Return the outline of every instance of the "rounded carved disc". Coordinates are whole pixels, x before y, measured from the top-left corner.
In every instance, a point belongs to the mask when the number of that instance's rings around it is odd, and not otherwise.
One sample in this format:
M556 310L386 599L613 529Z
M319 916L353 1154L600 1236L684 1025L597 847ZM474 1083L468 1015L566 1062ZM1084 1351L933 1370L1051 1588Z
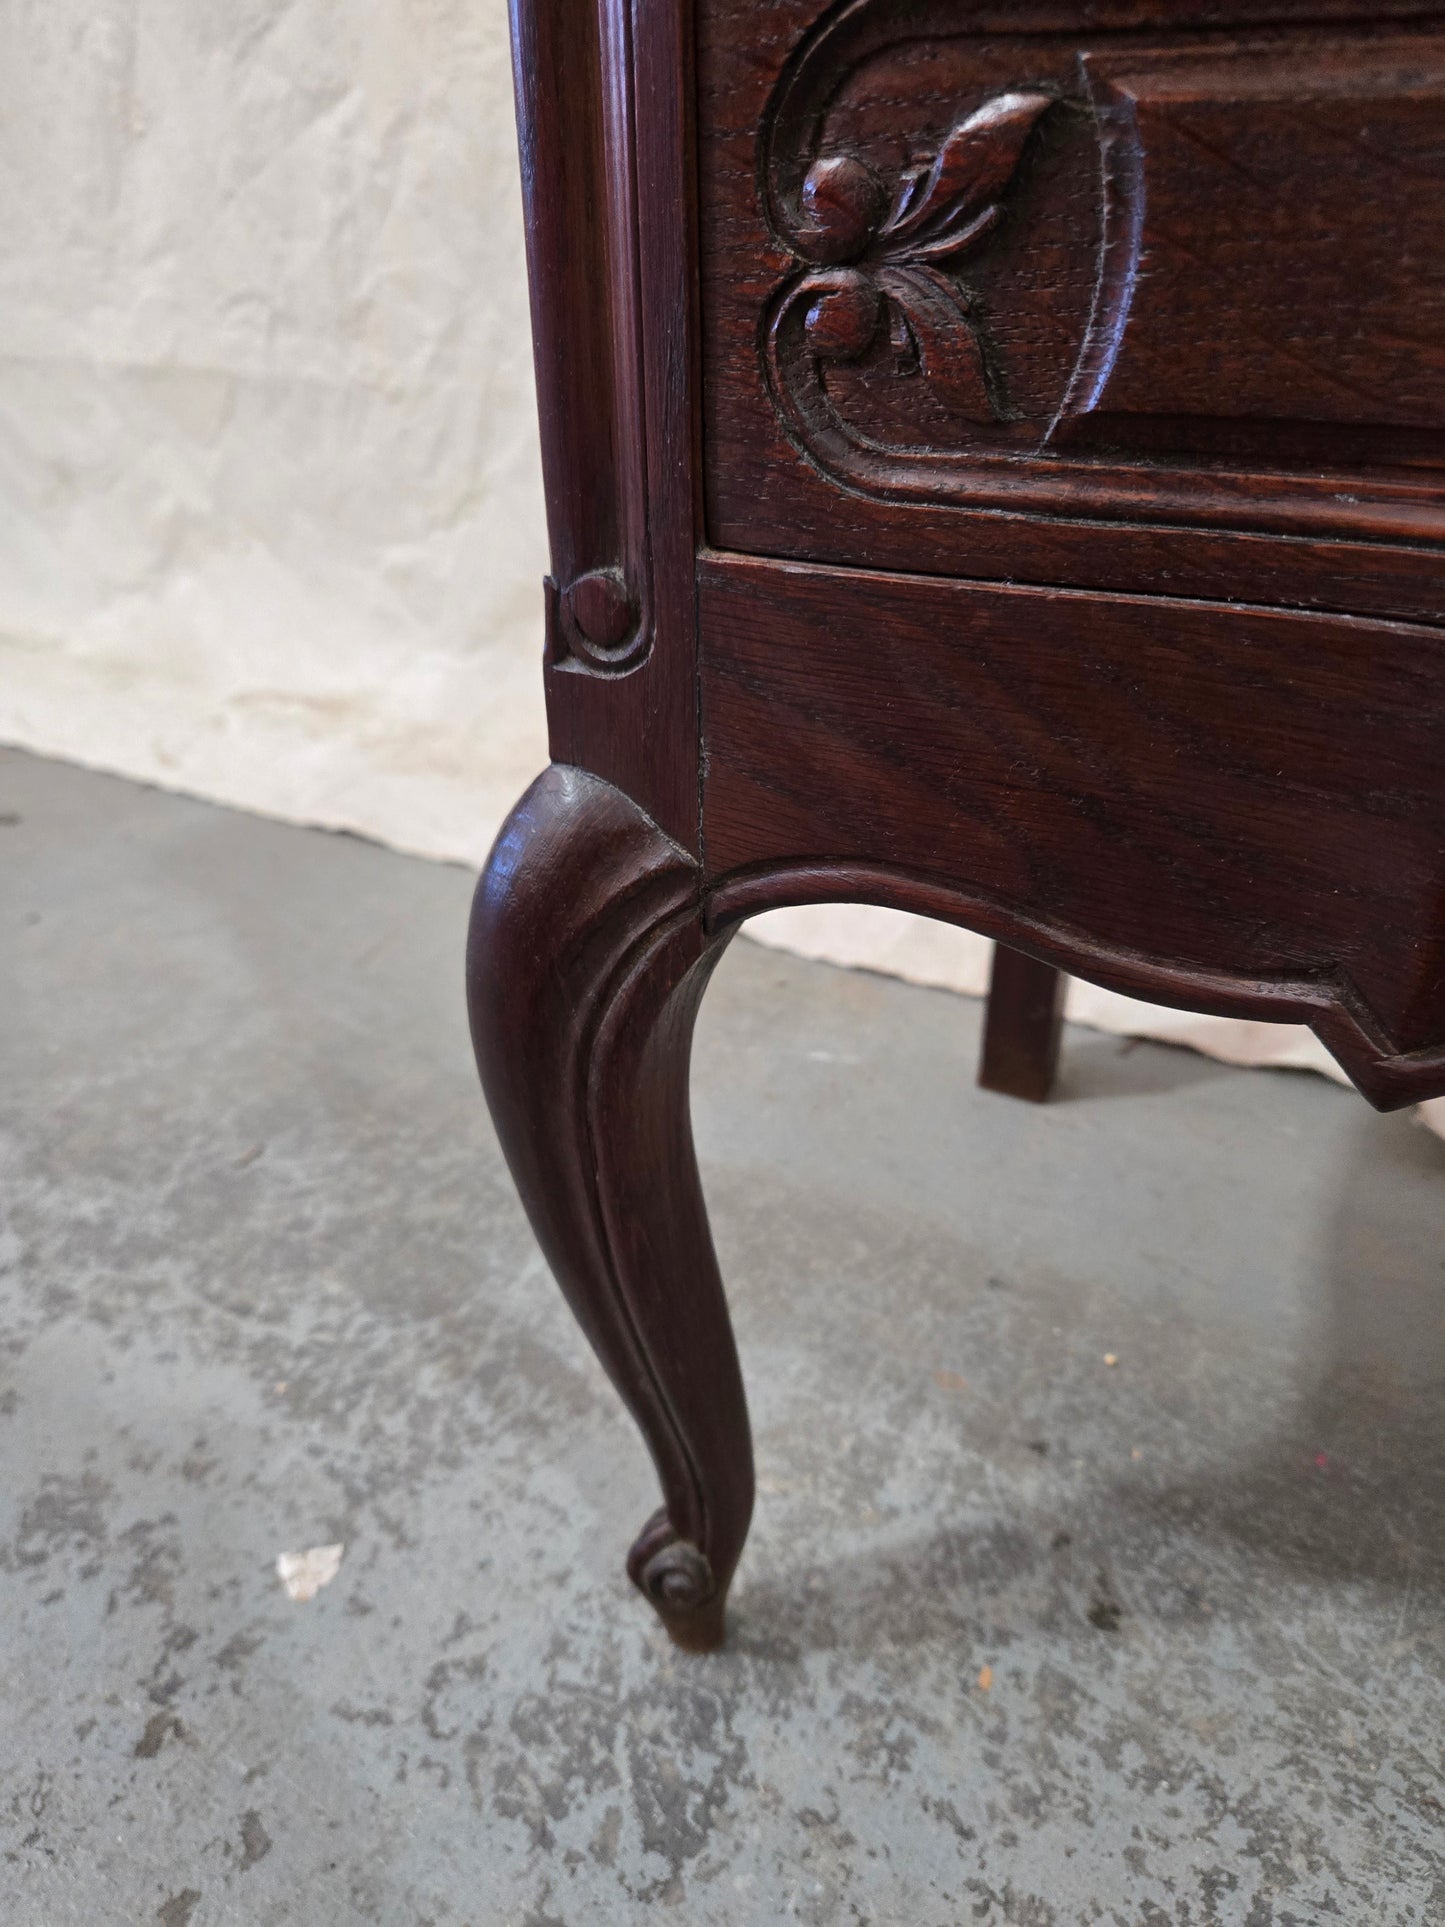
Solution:
M637 623L638 611L621 574L617 570L599 569L582 574L570 584L564 595L565 611L583 652L613 659L628 641Z

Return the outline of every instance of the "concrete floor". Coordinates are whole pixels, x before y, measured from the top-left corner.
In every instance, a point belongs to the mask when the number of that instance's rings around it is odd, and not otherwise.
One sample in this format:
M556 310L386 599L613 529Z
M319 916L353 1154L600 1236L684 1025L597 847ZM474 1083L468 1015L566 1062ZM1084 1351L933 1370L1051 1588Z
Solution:
M469 877L344 838L298 831L12 753L0 757L0 1188L0 1651L0 1915L6 1923L305 1923L852 1923L1003 1927L1391 1927L1445 1916L1445 1145L1315 1078L1230 1071L1185 1054L1071 1033L1061 1100L1041 1111L975 1091L976 1006L737 944L708 994L694 1069L699 1146L754 1407L762 1492L724 1655L676 1657L621 1577L621 1553L655 1499L643 1453L539 1263L474 1087L458 983ZM280 1550L344 1541L339 1577L307 1605L290 1602L274 1574Z

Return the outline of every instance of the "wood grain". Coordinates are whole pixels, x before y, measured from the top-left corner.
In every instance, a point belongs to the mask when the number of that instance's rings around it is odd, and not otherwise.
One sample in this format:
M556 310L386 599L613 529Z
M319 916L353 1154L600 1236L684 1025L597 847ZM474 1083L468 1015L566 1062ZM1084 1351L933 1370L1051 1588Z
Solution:
M710 883L736 871L804 869L813 880L834 865L839 896L852 893L860 866L954 887L968 905L961 918L1011 941L1023 925L1045 932L1044 956L1077 974L1165 1002L1312 1022L1370 1097L1386 1104L1434 1093L1445 1077L1445 634L1435 628L1205 604L978 585L715 556L700 567L705 784L703 845Z
M714 0L703 12L700 66L708 529L716 547L848 563L1437 618L1445 517L1445 54L1439 33L1381 31L1381 9L1358 28L1250 26L1260 9L1089 8L1087 32L1056 7L1020 6L1003 22L986 9L860 0L817 19L801 3L770 10L766 35L738 32L745 0ZM952 209L933 210L924 259L900 212L911 185L979 117L1011 100L1048 101L997 182L983 160L954 172ZM807 194L816 170L854 169L860 237L820 248Z

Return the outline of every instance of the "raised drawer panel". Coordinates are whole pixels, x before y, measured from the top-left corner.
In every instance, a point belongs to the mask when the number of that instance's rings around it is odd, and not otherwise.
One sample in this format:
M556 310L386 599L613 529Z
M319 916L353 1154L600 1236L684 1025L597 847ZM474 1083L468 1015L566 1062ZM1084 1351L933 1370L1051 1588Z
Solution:
M1349 426L1355 454L1440 461L1445 423L1445 38L1376 35L1315 45L1297 38L1247 54L1197 49L1161 54L1088 54L1080 63L1109 152L1122 152L1116 219L1121 256L1115 300L1101 303L1099 357L1110 364L1090 408L1126 443L1132 414L1181 418L1173 435L1187 444L1192 420L1262 425L1253 442L1257 459L1289 453L1271 433L1284 425ZM1422 444L1368 430L1434 430ZM1314 456L1340 452L1317 436Z
M698 80L707 531L718 547L910 568L1440 617L1445 510L1445 36L1388 24L1388 12L1306 26L1259 8L1190 25L1189 10L1094 9L1087 34L1026 5L997 20L970 6L855 0L823 17L786 0L743 37L734 0L713 0L701 12Z

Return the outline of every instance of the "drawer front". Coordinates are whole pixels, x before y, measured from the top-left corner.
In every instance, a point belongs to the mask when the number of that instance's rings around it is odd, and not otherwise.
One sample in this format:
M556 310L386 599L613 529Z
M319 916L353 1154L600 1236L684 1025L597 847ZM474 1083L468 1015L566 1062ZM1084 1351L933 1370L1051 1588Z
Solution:
M1188 9L1168 8L1169 29L1138 24L1149 10L1093 8L1086 36L1041 8L1011 7L1000 20L968 5L856 0L816 20L810 7L712 0L700 16L699 129L707 519L717 546L896 567L1372 610L1439 620L1445 516L1445 36L1371 12L1371 24L1291 24L1285 8L1187 28Z

